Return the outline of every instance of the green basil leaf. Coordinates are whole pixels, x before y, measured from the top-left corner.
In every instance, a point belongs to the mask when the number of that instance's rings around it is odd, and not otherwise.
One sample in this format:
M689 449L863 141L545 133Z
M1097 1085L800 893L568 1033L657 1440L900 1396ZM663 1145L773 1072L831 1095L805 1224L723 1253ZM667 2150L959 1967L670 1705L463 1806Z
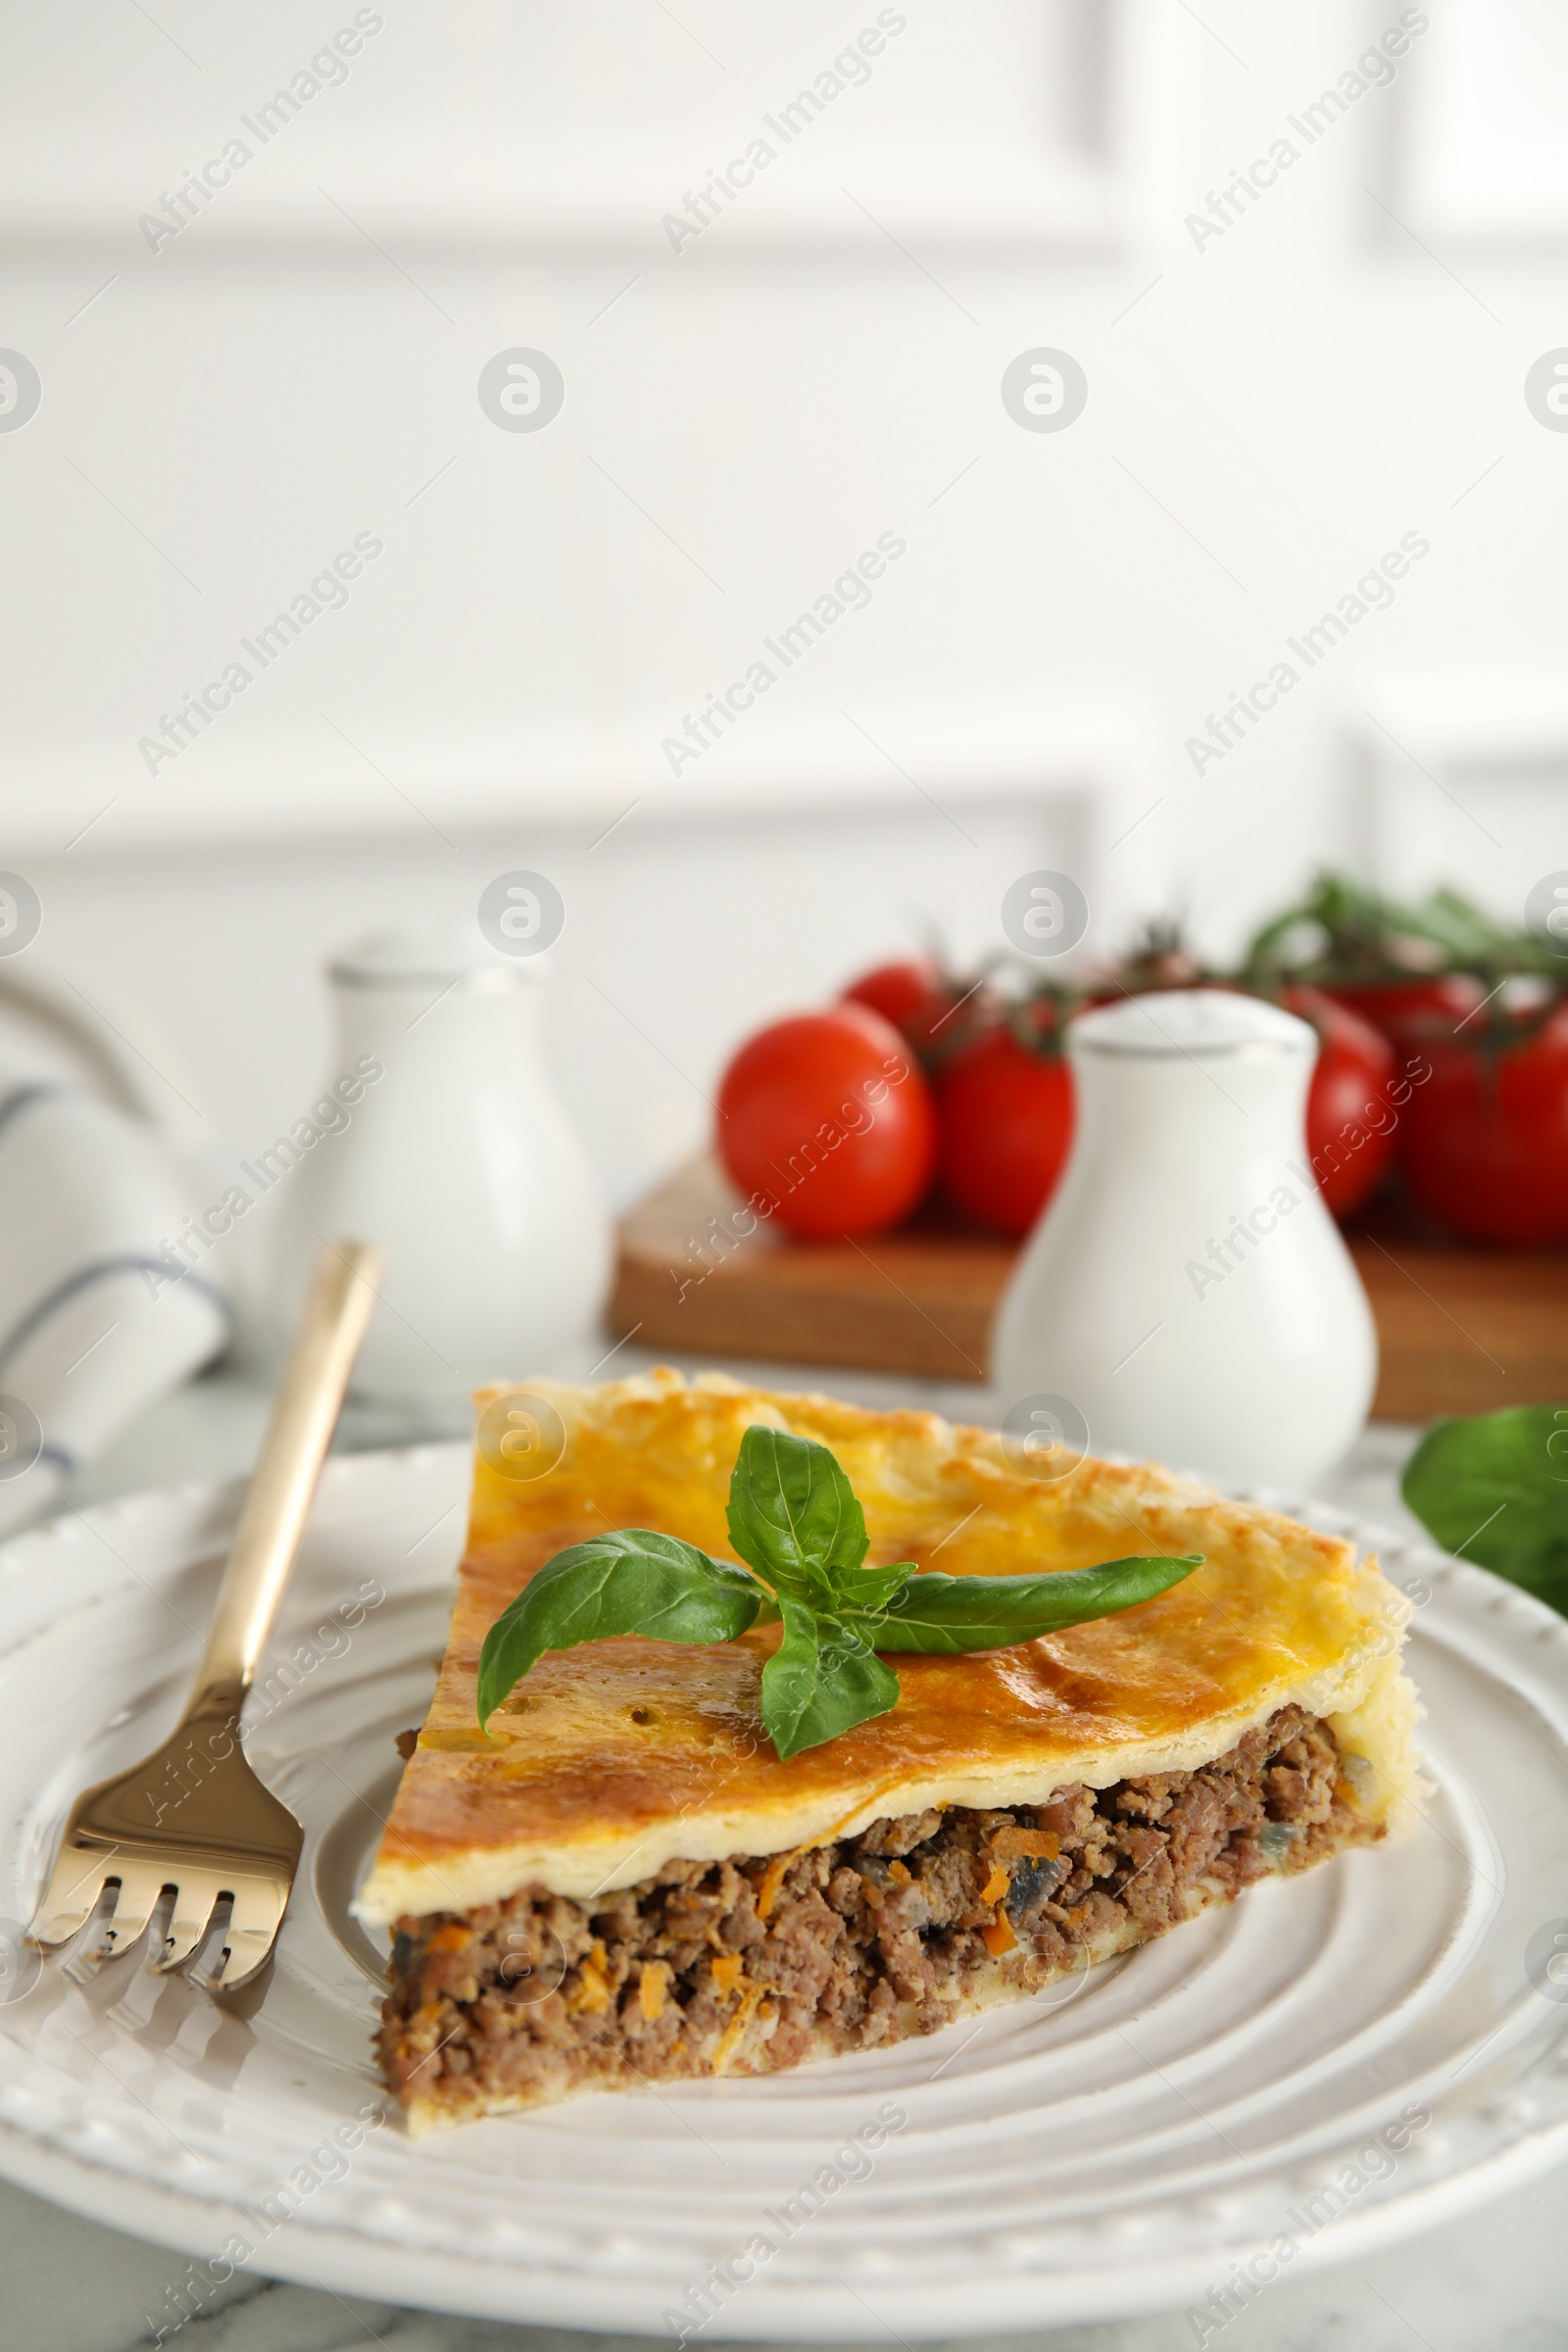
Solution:
M1568 1614L1568 1409L1546 1405L1510 1408L1472 1418L1440 1418L1426 1433L1405 1467L1400 1489L1408 1507L1444 1548L1492 1569Z
M1131 1557L1084 1569L1009 1577L953 1576L934 1571L915 1575L881 1615L850 1620L879 1650L953 1654L1009 1645L1132 1607L1178 1584L1202 1563L1203 1555Z
M880 1568L864 1568L847 1572L838 1579L839 1597L831 1614L846 1620L863 1615L880 1617L919 1573L913 1561L903 1561Z
M777 1592L831 1613L847 1575L859 1568L868 1547L863 1513L848 1479L830 1450L818 1443L755 1423L744 1432L730 1486L726 1524L735 1549Z
M833 1738L866 1720L892 1710L901 1695L898 1678L875 1654L858 1633L823 1616L789 1595L781 1594L779 1604L784 1626L784 1640L762 1669L760 1712L781 1761Z
M490 1628L481 1649L476 1708L481 1726L544 1652L625 1633L698 1644L735 1640L755 1623L768 1600L753 1577L682 1541L657 1532L633 1529L607 1533L566 1548L542 1567Z

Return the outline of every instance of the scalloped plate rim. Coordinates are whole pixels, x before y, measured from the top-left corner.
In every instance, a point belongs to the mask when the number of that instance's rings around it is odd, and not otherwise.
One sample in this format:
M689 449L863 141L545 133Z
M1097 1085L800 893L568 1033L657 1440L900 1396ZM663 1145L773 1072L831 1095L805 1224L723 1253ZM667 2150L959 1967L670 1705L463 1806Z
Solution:
M489 2319L653 2333L649 2280L572 2267L542 2268L481 2242L465 2254L396 2245L367 2231L315 2221L280 2232L252 2267L301 2284ZM228 2218L244 2227L242 2205L185 2194L0 2119L0 2176L74 2212L184 2254L203 2256ZM1543 1602L1491 1573L1345 1509L1250 1490L1245 1496L1312 1519L1409 1565L1440 1568L1462 1616L1500 1620L1481 1670L1503 1681L1568 1743L1568 1673L1543 1674L1517 1654L1521 1639L1568 1638L1568 1625ZM1498 2142L1478 2160L1376 2204L1350 2209L1301 2246L1287 2275L1298 2276L1372 2252L1461 2215L1532 2180L1568 2154L1568 2116ZM1206 2286L1264 2240L1243 2237L1186 2255L1165 2251L1141 2264L1127 2231L1101 2230L1102 2257L1050 2277L1051 2326L1169 2309ZM711 2324L714 2340L885 2340L890 2324L845 2288L777 2279L734 2297ZM873 2287L906 2330L925 2337L1038 2326L1044 2281L1038 2269L1022 2268L960 2283L924 2281L904 2293L884 2277ZM466 1476L466 1444L428 1443L331 1458L317 1526L354 1525L364 1508L354 1490L379 1486L396 1470ZM140 1491L77 1514L76 1526L177 1523L205 1512L220 1527L245 1488L233 1478ZM7 1588L30 1551L76 1534L70 1519L28 1530L0 1545L0 1657L6 1653ZM68 1597L62 1615L113 1593L131 1574L111 1564L103 1593ZM1433 1621L1444 1645L1455 1644L1456 1630Z

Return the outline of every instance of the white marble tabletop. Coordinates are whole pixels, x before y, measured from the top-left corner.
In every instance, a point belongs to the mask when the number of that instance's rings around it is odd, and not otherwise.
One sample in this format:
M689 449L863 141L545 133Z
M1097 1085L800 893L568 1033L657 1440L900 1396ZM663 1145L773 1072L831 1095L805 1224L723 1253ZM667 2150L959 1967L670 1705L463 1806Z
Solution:
M1460 2222L1376 2256L1273 2286L1223 2331L1224 2352L1568 2352L1568 2166ZM16 2187L0 2185L0 2344L24 2352L133 2352L157 2340L149 2320L181 2271L181 2256L61 2212ZM261 2278L247 2271L179 2332L191 2352L344 2352L375 2342L401 2352L570 2352L626 2341L528 2327L525 2309L506 2326L409 2310ZM226 1374L190 1385L123 1437L79 1479L69 1499L77 1504L143 1488L239 1472L248 1466L262 1428L266 1394L255 1382ZM1326 1493L1370 1519L1411 1530L1397 1497L1397 1473L1414 1432L1374 1427ZM1178 2312L1054 2330L1042 2314L1052 2352L1176 2352L1197 2342L1191 2320ZM988 1417L984 1391L832 1372L815 1381L797 1366L771 1371L780 1387L825 1386L871 1402L925 1402L968 1420ZM350 1409L339 1442L354 1448L428 1434ZM616 1372L653 1359L619 1351Z

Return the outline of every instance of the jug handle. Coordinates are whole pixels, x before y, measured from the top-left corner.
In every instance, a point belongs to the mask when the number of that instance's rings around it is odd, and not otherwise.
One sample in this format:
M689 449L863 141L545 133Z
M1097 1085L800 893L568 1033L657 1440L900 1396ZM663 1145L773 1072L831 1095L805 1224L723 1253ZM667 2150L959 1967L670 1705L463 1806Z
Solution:
M178 1150L213 1142L213 1131L194 1084L175 1053L139 1008L117 1000L114 1023L65 978L54 974L29 958L26 970L0 959L0 1004L11 1002L41 1026L66 1039L84 1054L105 1095L122 1109L159 1131Z

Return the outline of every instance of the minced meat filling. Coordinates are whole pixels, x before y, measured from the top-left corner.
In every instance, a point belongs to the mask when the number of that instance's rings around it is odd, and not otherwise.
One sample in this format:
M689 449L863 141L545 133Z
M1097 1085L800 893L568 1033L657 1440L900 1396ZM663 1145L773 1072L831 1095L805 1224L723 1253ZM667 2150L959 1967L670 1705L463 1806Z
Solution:
M858 1836L784 1857L670 1862L645 1882L586 1904L526 1887L500 1904L399 1921L380 2043L387 2080L400 2098L466 2111L677 2077L785 2069L813 2054L862 2048L944 2026L967 1996L999 1984L1021 1992L1167 1929L1271 1871L1299 1869L1370 1834L1327 1725L1289 1706L1200 1772L1062 1789L1041 1806L937 1809L877 1822Z

